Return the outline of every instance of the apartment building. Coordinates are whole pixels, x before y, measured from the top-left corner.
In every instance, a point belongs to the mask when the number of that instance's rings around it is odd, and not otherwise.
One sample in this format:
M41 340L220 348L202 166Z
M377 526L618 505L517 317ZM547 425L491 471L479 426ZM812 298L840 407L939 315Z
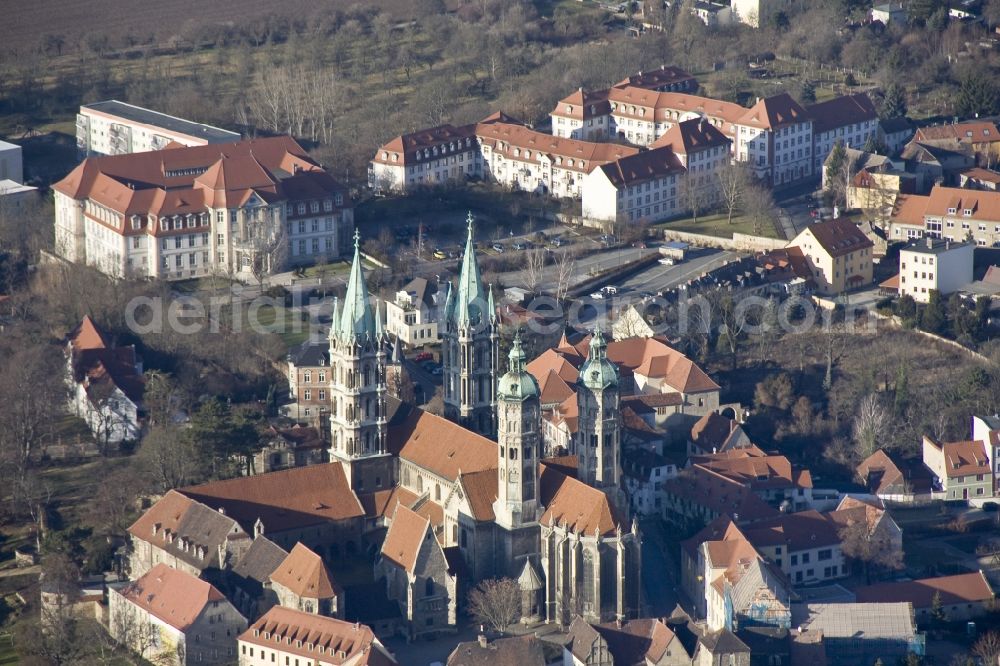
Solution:
M174 147L158 151L89 158L53 187L55 199L55 250L64 259L93 266L106 274L119 277L145 277L177 280L217 274L250 280L258 270L267 272L341 255L353 231L353 210L347 190L311 159L292 138L285 136L195 147Z
M290 350L287 359L287 376L289 387L289 397L295 401L286 407L289 416L312 423L318 421L322 427L324 418L319 418L328 414L330 405L329 383L330 373L329 341L325 340L306 340L298 347Z
M873 278L873 242L852 222L840 218L812 224L806 228L788 244L799 247L804 255L815 280L818 292L825 295L836 295L852 288L857 288L871 283Z
M10 181L15 184L23 184L23 156L21 146L4 141L0 141L0 182L5 181Z
M974 245L970 243L955 242L928 237L912 240L899 251L899 295L910 295L916 302L928 303L930 292L935 290L945 296L972 282Z
M973 499L993 496L993 479L990 462L984 442L979 440L952 442L941 442L925 434L922 441L922 447L924 464L935 474L937 482L949 500Z
M1000 192L985 191L935 186L927 200L924 213L925 233L927 235L952 241L972 240L978 247L1000 247Z
M77 148L81 156L114 155L161 150L171 143L187 146L202 146L215 143L231 143L241 140L239 133L179 118L115 100L108 100L80 106L76 121Z
M582 209L584 217L597 220L634 222L641 219L653 222L676 216L684 210L684 202L681 197L686 171L679 157L669 145L645 151L599 167L585 177L581 186L583 194Z
M450 182L464 182L467 178L482 176L482 162L476 138L476 124L457 127L447 124L411 133L397 136L380 148L369 166L369 185L375 192L406 192L418 187L440 185Z
M394 300L386 302L386 329L388 333L409 347L436 344L439 340L437 296L439 292L436 285L421 277L416 277L396 293Z
M832 99L805 107L806 111L813 120L814 162L814 172L820 172L824 161L838 141L848 148L863 149L868 142L877 139L879 126L877 112L872 101L866 93L858 93Z
M734 14L740 22L756 28L770 20L779 12L789 7L789 0L732 0L731 5Z

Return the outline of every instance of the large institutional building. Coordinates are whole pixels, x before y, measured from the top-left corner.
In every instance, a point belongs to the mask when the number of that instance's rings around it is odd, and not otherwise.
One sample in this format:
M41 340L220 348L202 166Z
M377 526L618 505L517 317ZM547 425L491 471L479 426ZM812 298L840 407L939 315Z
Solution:
M245 280L260 271L266 272L340 255L348 244L353 227L353 211L348 193L292 139L287 136L192 147L172 147L151 152L88 158L55 186L55 247L57 254L70 261L87 264L115 277L135 276L175 280L218 274Z
M510 188L583 201L583 218L601 221L661 220L680 215L694 206L692 196L682 196L681 185L688 173L703 191L697 198L699 206L716 201L715 169L731 162L744 163L758 178L776 187L798 183L819 175L821 163L836 142L860 148L877 135L877 114L869 98L862 93L803 107L786 93L758 100L751 108L696 95L697 81L674 67L632 76L605 90L575 92L560 101L550 114L552 134L540 133L499 112L477 123L461 126L444 125L396 137L378 150L370 166L369 181L375 191L407 192L417 188L481 178Z
M108 100L80 106L76 121L77 143L78 150L84 157L96 155L114 155L161 150L172 143L184 146L198 146L239 141L241 137L238 133L190 121L115 100Z

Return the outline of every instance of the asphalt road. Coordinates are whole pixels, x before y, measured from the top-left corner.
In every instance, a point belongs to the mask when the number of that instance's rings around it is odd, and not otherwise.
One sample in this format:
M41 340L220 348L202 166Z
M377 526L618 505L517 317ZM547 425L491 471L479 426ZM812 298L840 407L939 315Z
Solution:
M642 552L641 571L644 600L644 617L661 617L668 616L678 603L678 570L672 559L666 551L665 538L662 532L662 523L656 518L640 520L640 526L642 533Z
M657 263L625 280L618 286L619 293L640 292L648 292L652 293L673 288L737 258L739 255L734 252L707 248L694 250L685 261L673 266L665 266Z

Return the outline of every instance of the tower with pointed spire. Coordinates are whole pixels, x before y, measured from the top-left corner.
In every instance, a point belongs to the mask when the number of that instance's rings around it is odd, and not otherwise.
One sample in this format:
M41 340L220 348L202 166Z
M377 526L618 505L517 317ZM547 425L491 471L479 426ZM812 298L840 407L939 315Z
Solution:
M498 496L493 508L498 524L508 530L537 522L538 492L538 465L541 441L540 391L536 380L525 368L525 357L518 332L515 336L509 356L509 371L499 380L497 389L498 465Z
M484 285L475 256L473 218L470 211L467 219L468 232L465 250L457 283L449 286L444 309L442 340L442 354L445 416L480 434L492 437L495 431L495 396L494 373L498 365L498 323L492 291Z
M577 396L579 416L578 432L574 442L578 462L579 478L586 483L600 489L615 492L608 495L617 501L620 491L620 473L619 458L621 425L619 411L620 385L617 367L607 358L607 345L601 330L596 328L590 341L588 357L581 367L577 384Z
M394 482L393 461L386 447L386 340L379 309L372 307L360 259L359 236L355 230L353 262L342 307L335 303L329 339L331 405L330 410L331 439L330 460L341 461L349 483L355 491L371 491L389 487Z

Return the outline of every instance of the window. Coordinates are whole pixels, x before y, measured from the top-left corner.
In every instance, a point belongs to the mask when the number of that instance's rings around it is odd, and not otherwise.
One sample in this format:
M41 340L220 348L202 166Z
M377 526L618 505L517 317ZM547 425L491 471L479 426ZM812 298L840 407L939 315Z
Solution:
M818 552L818 560L822 561L832 559L832 549L823 549Z

